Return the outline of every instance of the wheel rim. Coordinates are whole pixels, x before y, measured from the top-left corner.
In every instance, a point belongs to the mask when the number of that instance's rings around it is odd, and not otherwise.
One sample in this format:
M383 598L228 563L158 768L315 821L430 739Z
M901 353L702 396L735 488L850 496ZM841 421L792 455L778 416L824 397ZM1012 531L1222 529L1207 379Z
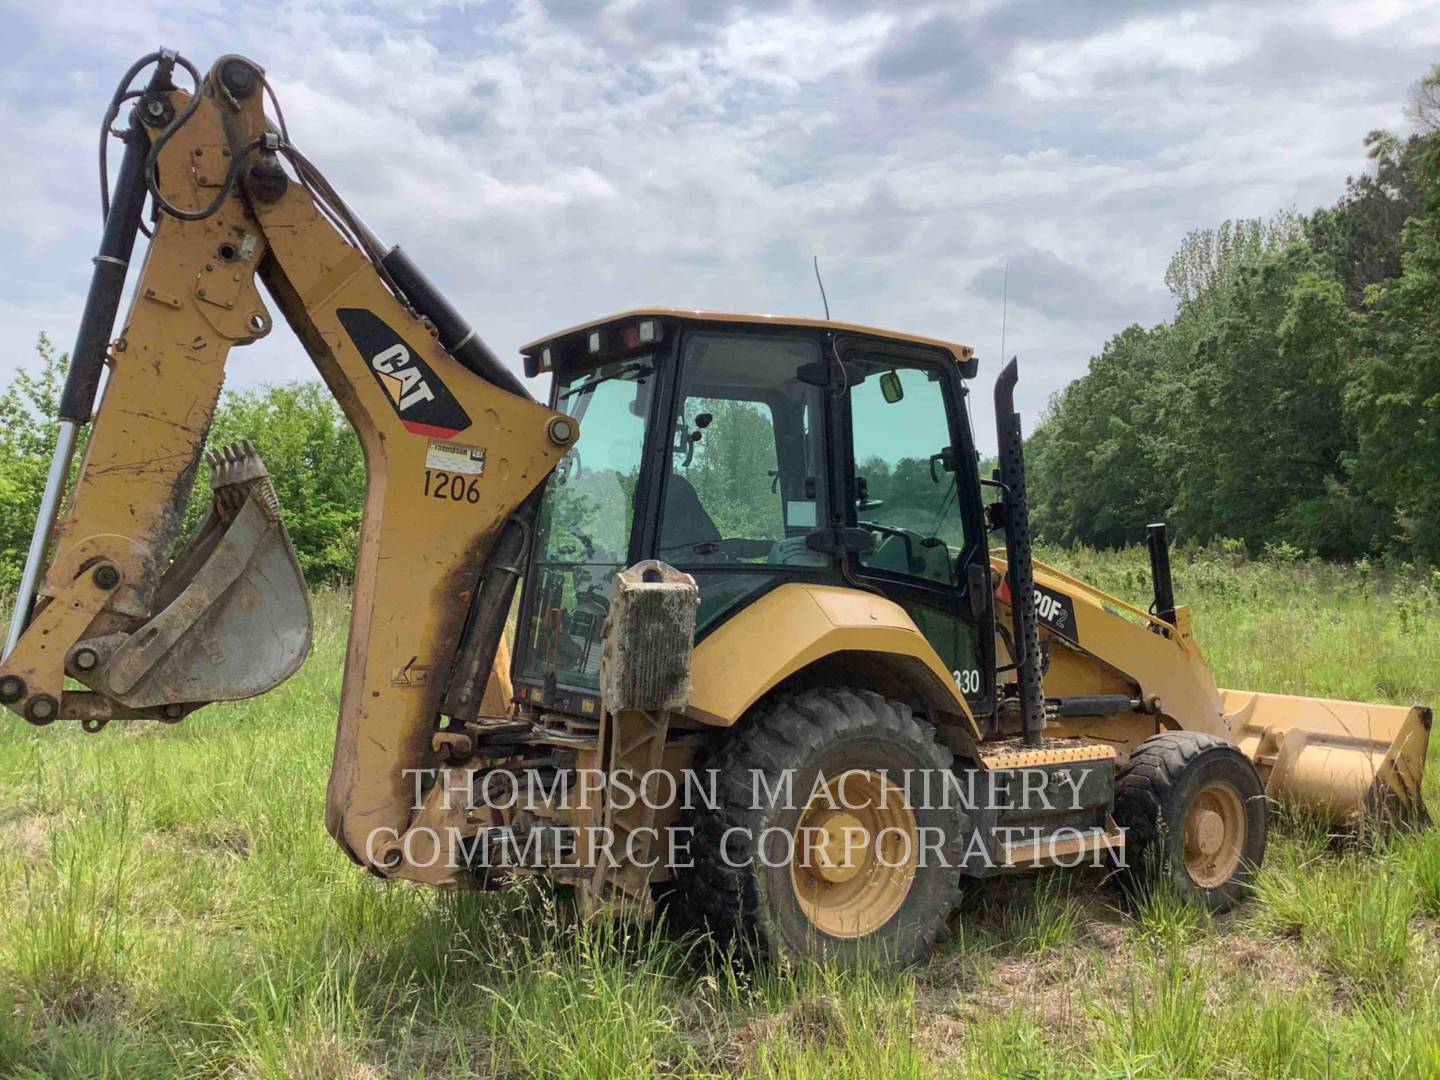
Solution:
M1238 791L1230 784L1218 781L1201 788L1186 811L1182 825L1183 854L1187 872L1196 885L1205 888L1217 887L1228 881L1240 865L1247 830L1243 801Z
M855 769L839 775L814 794L797 823L791 870L792 885L801 910L816 928L833 937L856 938L876 931L893 917L908 896L919 862L916 818L901 789L876 771Z

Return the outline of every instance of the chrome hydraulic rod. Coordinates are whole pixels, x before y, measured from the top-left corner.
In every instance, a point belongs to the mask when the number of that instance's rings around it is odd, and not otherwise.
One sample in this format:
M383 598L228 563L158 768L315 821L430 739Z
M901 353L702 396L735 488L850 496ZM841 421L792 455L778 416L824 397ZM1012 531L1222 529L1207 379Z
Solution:
M70 420L61 420L57 439L36 524L18 590L1 660L9 656L19 639L28 620L45 563L44 558L59 512L78 435L78 424Z
M55 449L6 638L3 660L13 649L28 622L46 565L45 558L64 495L80 426L90 421L146 197L145 162L150 143L137 112L132 111L123 155L98 252L93 261L92 277L58 408L59 428ZM141 104L161 101L153 95L168 85L172 64L162 59Z

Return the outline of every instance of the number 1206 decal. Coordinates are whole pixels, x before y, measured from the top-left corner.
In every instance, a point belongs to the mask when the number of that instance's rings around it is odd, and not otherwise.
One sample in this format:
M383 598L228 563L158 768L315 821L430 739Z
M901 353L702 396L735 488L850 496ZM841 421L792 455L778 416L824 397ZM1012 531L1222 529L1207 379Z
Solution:
M480 477L471 475L455 474L433 469L425 469L423 495L430 497L474 504L480 501L481 494L479 486Z

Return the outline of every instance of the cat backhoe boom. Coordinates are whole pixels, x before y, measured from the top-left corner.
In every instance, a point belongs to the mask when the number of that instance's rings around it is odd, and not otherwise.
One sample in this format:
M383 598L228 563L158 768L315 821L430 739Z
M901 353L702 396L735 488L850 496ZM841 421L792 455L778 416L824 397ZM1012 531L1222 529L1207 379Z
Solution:
M116 96L134 98L123 155L60 408L61 433L0 673L0 701L35 723L77 718L91 731L118 717L179 719L199 705L261 694L294 672L309 649L310 615L304 583L262 463L246 445L217 451L209 465L215 503L197 535L176 555L177 539L231 351L271 332L273 307L294 331L359 436L369 477L356 569L353 611L327 816L331 831L353 856L393 868L398 854L364 849L375 829L402 836L413 810L415 769L430 761L436 715L472 716L481 704L514 585L513 565L537 488L578 433L576 422L535 403L398 248L386 251L264 113L262 69L241 57L222 57L204 77L171 52L137 62ZM112 342L113 326L147 192L159 208L128 315ZM67 507L60 513L78 435L89 432ZM177 64L195 76L195 94L172 87ZM128 91L129 80L150 64L154 72L143 91ZM110 369L98 408L92 409L104 367Z

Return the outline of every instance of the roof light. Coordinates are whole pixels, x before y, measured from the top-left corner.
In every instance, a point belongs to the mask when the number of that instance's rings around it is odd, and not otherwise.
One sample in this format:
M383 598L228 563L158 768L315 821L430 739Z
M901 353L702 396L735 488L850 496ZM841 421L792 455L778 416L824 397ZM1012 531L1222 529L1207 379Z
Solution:
M551 348L548 346L542 349L540 357L540 366L541 370L550 370L553 365Z
M601 352L601 333L597 330L591 331L588 337L588 352L592 354L597 354Z
M652 319L641 320L638 324L638 338L641 343L654 343L658 338L658 325L656 321Z

